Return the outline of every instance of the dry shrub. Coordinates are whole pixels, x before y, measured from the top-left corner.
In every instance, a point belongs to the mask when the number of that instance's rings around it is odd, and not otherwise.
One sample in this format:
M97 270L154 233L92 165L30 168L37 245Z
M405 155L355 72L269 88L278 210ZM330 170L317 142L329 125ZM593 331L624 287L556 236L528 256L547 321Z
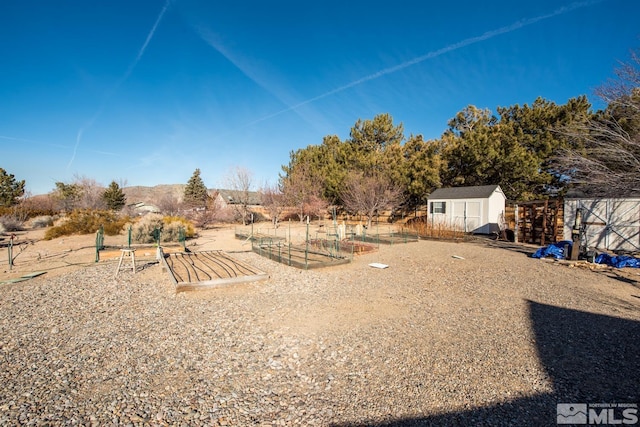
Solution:
M59 225L49 228L45 233L44 239L49 240L59 237L71 235L91 234L97 232L102 225L105 234L112 236L120 234L121 230L128 221L128 217L119 217L115 212L107 210L101 210L81 209L72 211Z
M41 215L43 216L38 216L32 219L31 222L31 227L34 228L43 228L51 226L53 226L53 217L49 215Z
M207 210L190 210L185 212L185 215L191 223L198 227L202 229L206 229L210 227L218 221L218 217L219 211Z
M162 233L168 235L166 236L171 236L171 240L162 240L165 241L178 241L179 233L179 229L182 228L185 234L185 238L191 238L195 237L195 231L194 226L192 222L183 217L173 216L165 216L163 219L165 226Z
M447 221L431 221L425 216L407 222L406 228L415 232L421 237L442 239L449 240L453 240L462 239L465 235L463 228L455 224L453 224Z
M24 221L19 219L14 216L10 215L5 215L0 217L0 223L3 227L5 231L11 232L24 230Z
M217 211L216 219L218 222L225 223L235 223L241 221L241 216L237 215L237 212L233 209L229 207L221 208L218 213Z
M193 224L186 219L181 217L165 216L151 213L144 216L135 223L131 225L132 229L132 241L138 243L156 243L156 233L160 231L160 238L161 242L178 242L181 228L184 232L187 239L195 236L195 232Z
M47 215L54 215L56 212L45 203L40 203L38 200L26 199L19 204L9 207L0 207L0 216L10 216L20 221L24 222L35 217Z

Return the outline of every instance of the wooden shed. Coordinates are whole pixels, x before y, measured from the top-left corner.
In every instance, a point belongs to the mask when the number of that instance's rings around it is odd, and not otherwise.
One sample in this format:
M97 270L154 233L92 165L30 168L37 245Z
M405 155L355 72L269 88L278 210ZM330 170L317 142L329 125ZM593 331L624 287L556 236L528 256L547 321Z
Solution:
M442 188L435 190L428 198L429 215L434 222L443 223L468 233L487 234L499 232L504 220L506 198L499 185L488 185L484 186L477 186Z

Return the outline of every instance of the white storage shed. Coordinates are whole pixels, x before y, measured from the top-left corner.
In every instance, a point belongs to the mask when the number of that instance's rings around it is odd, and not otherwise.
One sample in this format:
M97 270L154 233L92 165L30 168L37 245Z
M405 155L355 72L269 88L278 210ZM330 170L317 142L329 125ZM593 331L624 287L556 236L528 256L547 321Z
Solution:
M441 188L434 191L428 198L428 203L430 220L434 223L443 224L469 233L482 234L489 234L501 231L500 227L504 220L506 198L499 185Z

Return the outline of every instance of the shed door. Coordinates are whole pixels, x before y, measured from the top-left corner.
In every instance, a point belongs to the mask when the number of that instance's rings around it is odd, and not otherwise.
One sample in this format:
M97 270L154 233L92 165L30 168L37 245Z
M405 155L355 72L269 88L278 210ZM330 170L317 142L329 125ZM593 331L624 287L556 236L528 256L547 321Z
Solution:
M457 229L462 230L466 232L465 225L466 207L466 203L463 201L453 201L452 218L453 222L453 226Z
M452 215L455 227L462 229L466 232L472 232L478 229L481 224L481 203L472 201L454 201Z
M471 202L467 202L467 227L466 231L471 232L478 230L482 224L481 221L481 202L473 202L469 201Z
M581 201L579 205L583 210L583 220L588 247L612 250L628 250L633 251L640 250L640 206L637 201L606 199L608 200L589 200Z

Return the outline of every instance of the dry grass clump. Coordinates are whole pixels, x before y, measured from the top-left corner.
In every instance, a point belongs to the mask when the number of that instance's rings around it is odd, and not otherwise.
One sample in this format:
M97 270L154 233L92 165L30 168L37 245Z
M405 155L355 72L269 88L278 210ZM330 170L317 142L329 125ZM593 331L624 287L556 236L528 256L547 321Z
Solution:
M138 243L155 243L158 239L162 242L179 242L181 229L185 238L191 238L195 236L195 230L193 224L188 220L182 217L172 216L165 216L158 214L147 214L131 225L132 241Z
M32 219L31 222L31 227L34 228L43 228L47 227L52 226L54 225L53 218L53 216L47 215L41 215L43 216L38 216Z
M0 216L0 225L2 226L3 232L11 232L24 230L24 222L11 215Z
M437 222L431 221L426 217L420 217L406 223L406 228L418 234L419 237L428 238L434 238L446 240L456 240L464 238L465 233L463 228L455 224L445 221L439 221Z

